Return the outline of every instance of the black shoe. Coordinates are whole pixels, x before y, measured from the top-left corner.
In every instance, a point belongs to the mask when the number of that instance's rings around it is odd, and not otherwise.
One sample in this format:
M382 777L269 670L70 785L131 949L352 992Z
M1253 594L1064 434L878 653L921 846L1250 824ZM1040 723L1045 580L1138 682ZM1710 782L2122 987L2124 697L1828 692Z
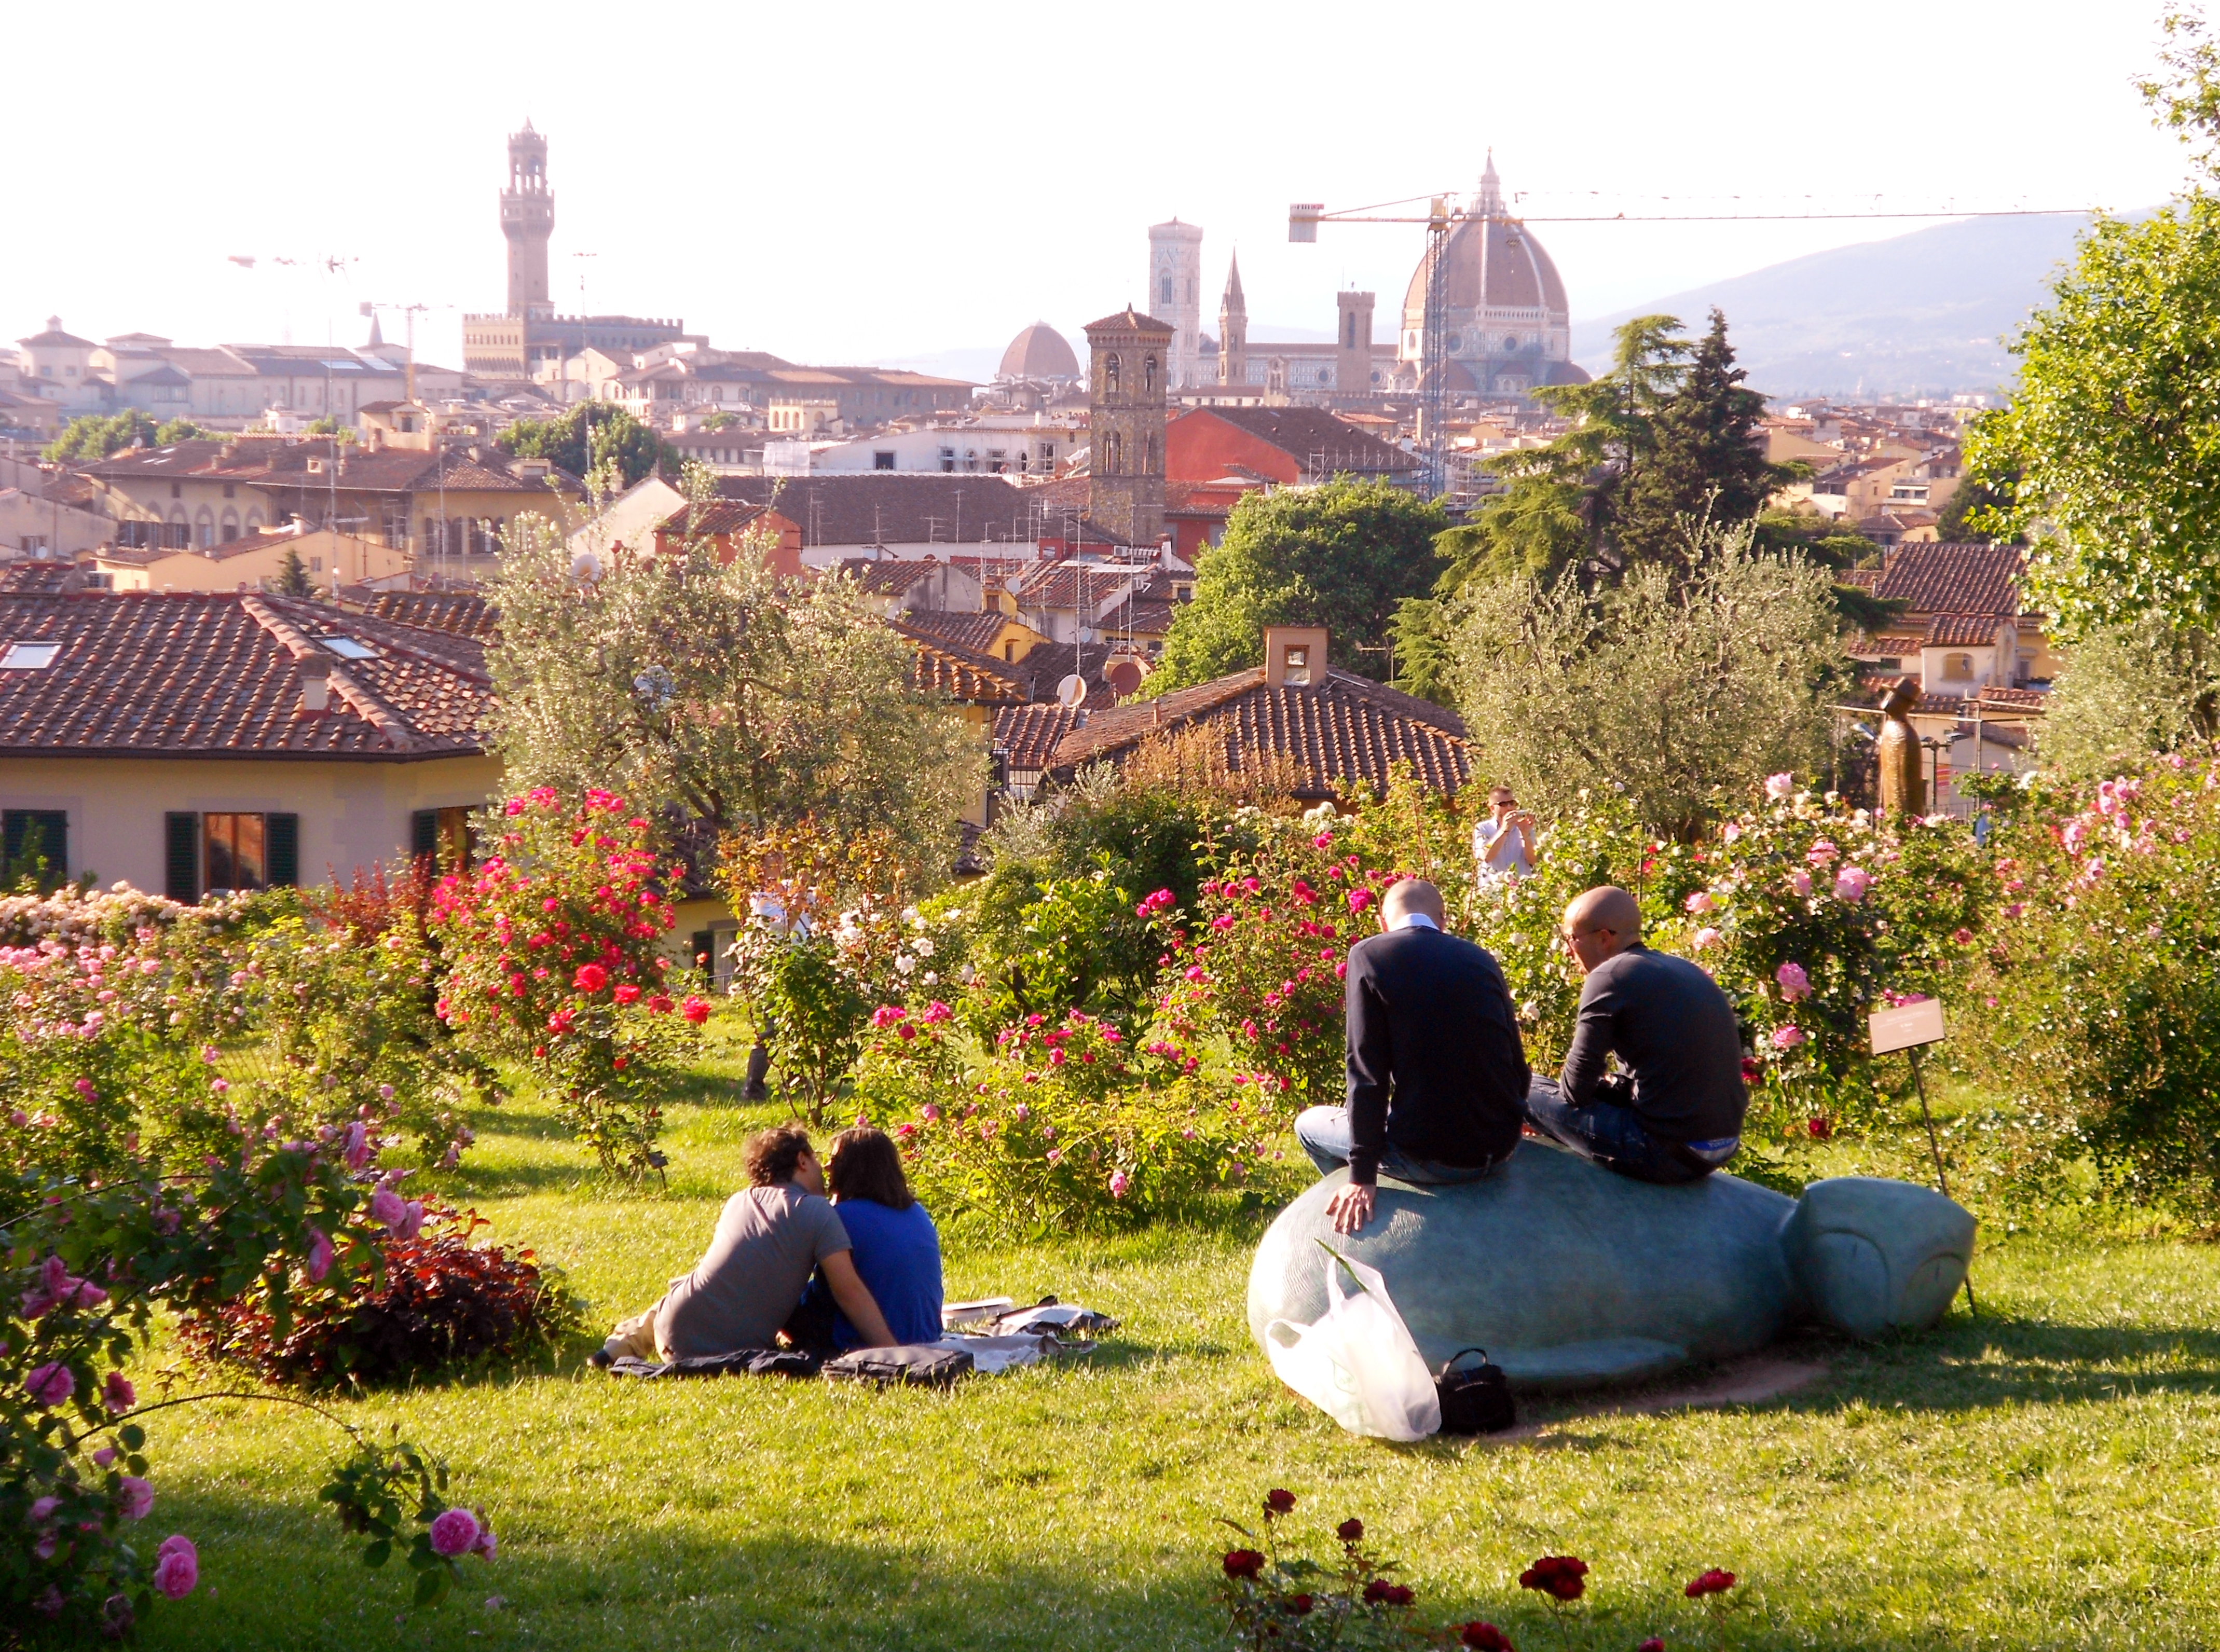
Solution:
M608 1369L613 1363L613 1358L605 1347L595 1350L589 1356L588 1363L596 1368Z

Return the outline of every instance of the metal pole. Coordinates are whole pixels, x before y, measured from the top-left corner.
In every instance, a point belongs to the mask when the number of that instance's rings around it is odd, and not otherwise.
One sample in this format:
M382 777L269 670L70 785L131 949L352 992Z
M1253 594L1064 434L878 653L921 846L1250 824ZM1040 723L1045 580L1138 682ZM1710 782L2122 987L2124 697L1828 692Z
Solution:
M1907 1051L1937 1178L1938 1188L1946 1198L1950 1198L1938 1136L1924 1093L1919 1046L1914 1044ZM1970 1312L1978 1318L1978 1307L1971 1281L1969 1268L1965 1285Z

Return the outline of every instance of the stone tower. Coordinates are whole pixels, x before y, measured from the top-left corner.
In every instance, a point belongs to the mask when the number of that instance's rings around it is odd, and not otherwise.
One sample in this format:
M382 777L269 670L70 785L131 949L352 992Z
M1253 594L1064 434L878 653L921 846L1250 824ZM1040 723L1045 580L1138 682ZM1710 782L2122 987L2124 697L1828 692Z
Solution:
M1119 545L1155 547L1163 539L1165 498L1164 452L1169 358L1175 332L1173 323L1129 309L1090 323L1084 329L1090 350L1089 407L1090 483L1088 521Z
M1338 396L1349 397L1363 396L1371 394L1371 349L1375 294L1344 290L1338 293L1338 323L1334 389Z
M1239 277L1237 255L1231 260L1228 280L1222 297L1219 315L1220 335L1219 363L1220 384L1236 384L1247 382L1245 302Z
M1169 386L1175 390L1196 383L1201 314L1200 296L1201 228L1175 220L1150 228L1150 312L1169 321L1175 330L1169 358Z
M508 315L543 317L552 315L548 256L554 213L553 199L548 189L546 138L533 129L528 119L521 131L509 135L509 183L501 197L501 226L508 243Z

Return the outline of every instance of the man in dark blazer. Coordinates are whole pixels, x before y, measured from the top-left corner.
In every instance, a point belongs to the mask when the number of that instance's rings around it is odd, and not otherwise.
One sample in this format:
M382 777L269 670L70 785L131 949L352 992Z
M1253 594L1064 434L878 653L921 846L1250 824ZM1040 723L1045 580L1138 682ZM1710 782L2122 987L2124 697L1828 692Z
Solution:
M1421 879L1392 883L1381 907L1381 934L1357 942L1349 955L1345 984L1348 1106L1307 1108L1294 1122L1298 1140L1323 1175L1346 1163L1350 1182L1333 1194L1327 1206L1338 1232L1356 1232L1373 1214L1378 1175L1415 1184L1478 1181L1506 1160L1519 1141L1531 1075L1509 996L1497 962L1483 948L1443 932L1444 907L1438 889Z

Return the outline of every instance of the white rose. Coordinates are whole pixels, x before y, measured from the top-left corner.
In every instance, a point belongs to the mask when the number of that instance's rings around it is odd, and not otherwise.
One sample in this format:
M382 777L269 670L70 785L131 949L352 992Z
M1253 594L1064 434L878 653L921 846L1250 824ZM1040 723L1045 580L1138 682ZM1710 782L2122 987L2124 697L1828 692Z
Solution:
M924 957L932 957L934 953L934 944L929 937L920 937L913 942L914 949L918 955Z

